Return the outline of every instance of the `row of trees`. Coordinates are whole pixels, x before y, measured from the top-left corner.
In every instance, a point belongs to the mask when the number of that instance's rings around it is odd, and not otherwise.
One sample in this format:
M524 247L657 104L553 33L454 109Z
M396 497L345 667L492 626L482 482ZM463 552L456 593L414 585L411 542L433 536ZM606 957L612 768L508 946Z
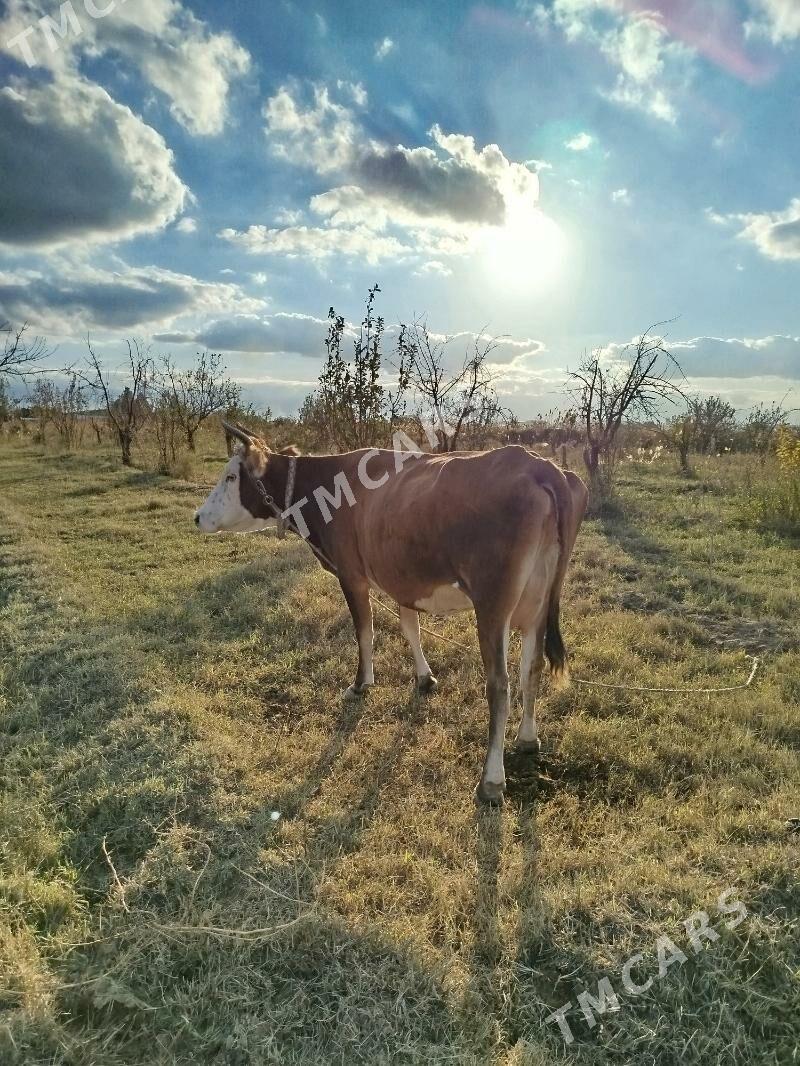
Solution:
M686 472L691 454L735 448L765 456L774 450L778 432L788 419L782 404L760 405L740 423L732 406L719 397L688 397L681 368L654 326L611 359L603 350L587 355L570 377L571 406L523 428L498 400L491 357L496 344L480 335L460 361L452 358L450 341L430 332L424 320L400 326L391 351L387 353L385 321L376 311L378 285L368 291L364 317L347 353L350 331L344 318L330 308L324 366L316 389L304 402L297 421L270 422L271 437L297 434L305 447L345 450L387 444L400 426L442 452L506 442L549 446L553 455L568 445L579 445L594 495L607 495L631 423L647 427L648 434L675 452ZM122 384L104 368L90 342L86 361L65 371L65 385L45 376L37 378L30 394L31 413L38 419L40 438L52 425L67 448L76 446L89 425L100 442L109 431L118 445L124 465L132 464L134 446L147 426L156 442L161 471L173 470L182 450L195 451L198 431L213 414L265 431L269 417L243 406L239 387L227 377L222 355L204 352L189 369L179 368L169 356L156 357L138 342L129 342ZM0 326L5 337L0 356L0 424L10 404L3 380L32 374L47 350L44 342ZM675 413L664 421L663 414L672 407Z
M0 355L0 423L11 418L14 409L5 380L9 377L34 378L26 403L29 414L36 420L39 439L44 440L48 427L52 426L68 451L80 444L88 424L100 443L109 431L118 445L123 465L132 465L134 448L145 427L151 427L158 447L159 468L166 472L173 468L182 450L195 451L198 431L210 416L220 412L231 418L249 414L241 405L241 389L227 377L222 355L206 352L199 354L193 366L180 369L168 355L154 358L149 350L136 341L128 342L125 371L113 377L101 362L89 341L86 363L64 369L60 376L64 384L38 370L42 358L49 353L41 340L25 344L25 330L7 336L4 357ZM124 382L122 388L114 387L117 376Z

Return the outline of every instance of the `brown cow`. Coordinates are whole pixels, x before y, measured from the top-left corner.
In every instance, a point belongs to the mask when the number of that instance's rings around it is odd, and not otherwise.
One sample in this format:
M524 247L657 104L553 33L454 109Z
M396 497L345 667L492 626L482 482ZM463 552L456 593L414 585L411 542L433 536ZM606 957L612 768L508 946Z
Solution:
M370 449L332 456L302 456L271 452L265 443L241 427L225 426L242 442L219 482L194 518L203 533L261 530L276 520L281 536L285 526L304 537L322 565L337 576L352 615L359 651L358 675L347 696L359 697L374 683L371 590L381 591L399 606L401 628L413 651L418 690L427 693L437 685L420 644L419 611L442 615L474 608L485 673L490 716L488 748L476 796L483 801L501 804L505 788L503 748L510 701L507 661L510 630L522 633L521 683L524 710L516 741L524 750L539 751L535 703L546 654L555 677L566 675L566 654L559 627L560 596L567 566L587 504L587 491L581 480L517 445L479 454L424 455L401 433L393 450Z

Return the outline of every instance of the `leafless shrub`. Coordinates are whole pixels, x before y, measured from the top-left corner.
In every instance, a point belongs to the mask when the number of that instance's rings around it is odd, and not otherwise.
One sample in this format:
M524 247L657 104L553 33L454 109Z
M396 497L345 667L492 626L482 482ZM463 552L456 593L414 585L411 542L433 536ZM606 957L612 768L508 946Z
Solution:
M0 348L0 379L4 376L23 377L36 369L36 365L51 354L44 339L40 337L29 338L27 323L15 330L7 321L0 321L0 334L2 341Z
M578 369L570 374L573 385L571 393L585 432L584 460L595 497L601 496L611 489L617 456L617 440L622 423L638 416L652 421L658 418L664 404L675 404L682 393L675 379L684 377L679 363L666 348L662 337L653 335L654 326L643 333L636 343L627 347L622 354L628 357L628 366L604 364L602 351L598 351L585 359Z
M132 450L141 430L151 418L153 412L147 396L153 375L153 364L148 350L142 347L138 341L127 341L127 373L123 390L118 396L114 396L108 373L103 367L91 344L88 340L88 371L75 371L76 375L101 398L121 451L123 465L132 466Z
M475 338L472 349L466 353L460 369L451 372L447 365L447 340L434 337L423 320L408 327L402 325L398 345L398 369L401 386L409 388L421 404L418 417L433 423L440 452L451 452L460 448L464 437L474 437L473 445L480 446L500 422L505 426L500 432L505 433L511 417L499 402L489 367L489 358L497 344L483 335Z
M185 370L178 368L169 357L163 357L158 368L157 385L160 396L158 407L171 423L179 427L189 451L195 452L197 433L208 418L217 413L238 406L241 401L241 389L227 378L222 354L203 352L198 355L195 365Z

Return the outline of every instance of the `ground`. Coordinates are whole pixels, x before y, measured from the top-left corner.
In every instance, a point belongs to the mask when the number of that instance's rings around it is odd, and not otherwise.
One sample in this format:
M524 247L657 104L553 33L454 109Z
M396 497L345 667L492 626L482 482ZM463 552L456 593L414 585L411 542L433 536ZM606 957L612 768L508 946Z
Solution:
M424 638L440 686L429 700L414 697L411 659L392 617L377 617L377 689L361 704L342 701L357 661L348 615L338 589L299 543L269 536L200 538L191 514L224 462L215 442L191 484L124 468L104 449L68 456L8 443L0 454L0 1059L5 1064L396 1064L752 1064L779 1066L797 1061L800 1027L798 842L790 820L800 817L800 645L797 543L736 524L737 460L704 461L693 479L679 478L670 462L623 467L617 510L586 523L578 543L564 601L564 628L576 677L608 683L696 689L741 684L758 654L762 664L752 688L725 694L648 694L581 687L545 692L540 719L544 752L538 764L509 755L510 798L502 811L476 811L471 794L482 762L487 718L472 620L432 624L474 649L471 653ZM576 1002L606 977L620 1005L590 1028ZM682 922L705 910L717 935L696 954ZM633 980L654 983L640 996L624 991L622 966L640 953ZM570 1001L571 1045L549 1016ZM748 912L720 913L717 901L729 889ZM674 962L658 979L657 949Z

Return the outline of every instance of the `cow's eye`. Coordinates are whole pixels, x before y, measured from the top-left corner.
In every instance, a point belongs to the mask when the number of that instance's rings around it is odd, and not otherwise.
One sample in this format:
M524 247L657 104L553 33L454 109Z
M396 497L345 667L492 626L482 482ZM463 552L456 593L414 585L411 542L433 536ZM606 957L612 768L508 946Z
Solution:
M236 475L234 474L229 474L226 478L227 483L228 482L235 482L236 480Z

